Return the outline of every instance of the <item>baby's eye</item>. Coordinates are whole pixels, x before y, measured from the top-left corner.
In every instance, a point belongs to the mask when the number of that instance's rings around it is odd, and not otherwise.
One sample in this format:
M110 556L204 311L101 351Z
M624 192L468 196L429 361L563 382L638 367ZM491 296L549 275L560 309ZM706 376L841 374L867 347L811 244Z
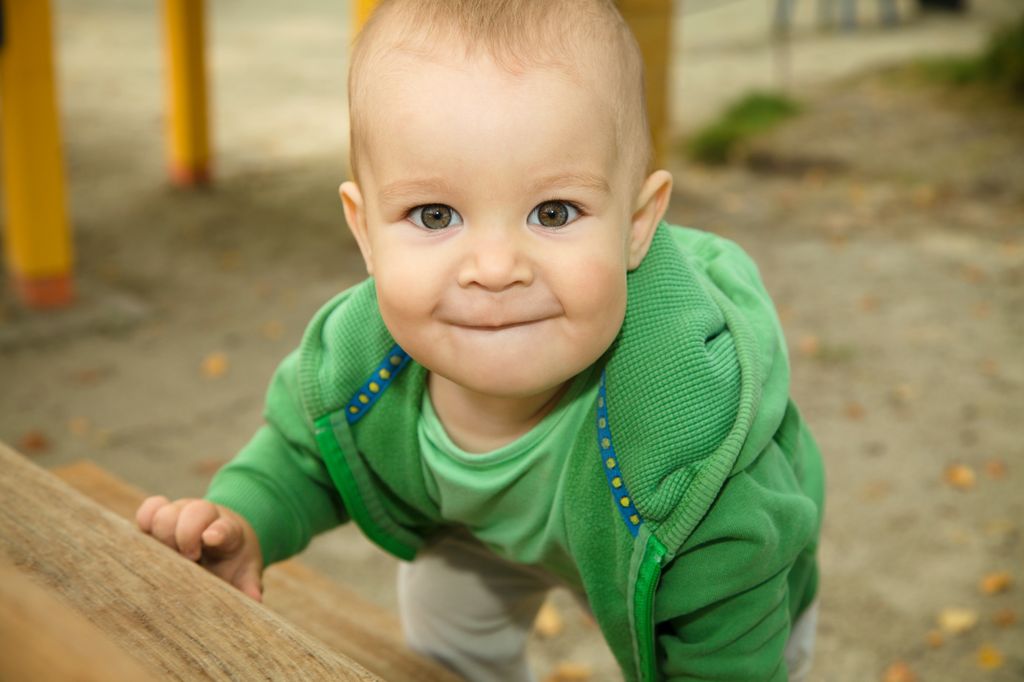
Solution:
M458 212L450 206L442 204L432 204L414 207L407 216L416 226L430 230L440 230L455 225L462 225L462 219Z
M579 209L569 202L558 200L544 201L534 208L528 217L528 223L539 225L550 228L562 227L576 220L580 214Z

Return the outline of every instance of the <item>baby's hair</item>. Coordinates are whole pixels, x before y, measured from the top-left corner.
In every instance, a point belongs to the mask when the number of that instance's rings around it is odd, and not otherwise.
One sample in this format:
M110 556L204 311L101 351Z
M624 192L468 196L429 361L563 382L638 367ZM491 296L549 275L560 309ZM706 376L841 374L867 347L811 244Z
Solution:
M444 54L467 59L483 54L511 74L520 74L530 68L547 67L559 68L577 80L583 80L587 70L598 72L601 86L614 110L616 141L621 157L630 161L629 178L641 179L651 160L651 143L645 107L642 55L633 35L611 0L382 0L355 41L349 68L350 162L354 176L358 178L358 162L368 119L364 104L368 75L374 63L384 54L397 49L428 58Z

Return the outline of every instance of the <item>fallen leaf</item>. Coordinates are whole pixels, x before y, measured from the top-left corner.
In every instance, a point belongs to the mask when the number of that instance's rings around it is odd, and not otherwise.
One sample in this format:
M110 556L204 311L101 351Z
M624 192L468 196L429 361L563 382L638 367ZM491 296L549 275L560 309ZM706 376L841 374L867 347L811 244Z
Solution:
M981 373L989 377L997 377L1001 371L999 365L993 358L986 358L981 361L978 366Z
M944 479L947 484L957 489L966 491L972 489L976 482L976 475L973 469L966 465L956 464L947 466L944 473Z
M873 312L877 310L880 302L878 298L872 295L863 295L857 304L862 312Z
M917 682L918 678L906 663L899 661L889 666L885 671L882 678L882 682Z
M241 264L242 258L241 252L237 250L227 250L229 251L222 252L219 257L219 266L222 272L229 272L237 270Z
M812 357L819 354L821 346L819 337L812 335L805 335L799 340L798 347L799 352L805 356Z
M972 308L972 316L976 319L980 320L989 318L991 316L992 308L991 304L987 302L982 302L975 304Z
M988 536L1003 540L1007 539L1017 534L1019 530L1017 526L1012 520L1005 518L996 518L986 522L985 527L985 531Z
M113 374L113 369L109 367L94 367L78 370L70 374L70 379L75 383L84 386L92 386L96 385Z
M556 607L549 602L545 602L542 606L535 620L534 627L538 634L546 639L560 635L564 630L565 624L562 616Z
M973 264L968 264L963 266L961 273L962 278L969 283L974 284L979 284L985 282L987 278L987 276L984 270L978 266Z
M1016 612L1012 609L1006 608L996 612L992 618L992 622L997 626L1003 628L1008 628L1016 624L1018 619Z
M848 186L848 198L850 202L855 205L860 205L865 202L867 195L865 188L862 184L854 182Z
M861 497L867 501L877 501L889 497L892 491L892 486L890 482L883 480L876 480L867 484L862 488Z
M950 607L942 610L939 615L938 619L938 623L941 629L948 634L957 635L968 631L974 628L977 624L979 617L977 612L971 609Z
M972 544L976 538L976 534L959 528L948 530L947 537L951 543L958 546L967 546Z
M905 405L911 402L916 397L916 392L912 386L908 384L899 384L892 389L891 396L894 403L901 405Z
M1009 239L1000 244L1000 249L1005 257L1013 258L1019 255L1024 247L1024 243L1015 239Z
M270 282L264 281L254 284L254 291L257 297L262 300L267 300L273 297L275 290L274 286Z
M216 352L208 355L204 358L201 368L203 376L213 379L222 377L227 373L228 367L228 359L225 353L221 352Z
M109 285L115 285L120 283L123 279L123 273L120 267L116 264L111 262L100 264L97 269L100 279L105 283Z
M586 682L592 675L592 669L589 665L571 662L562 662L557 665L554 671L545 678L544 682Z
M855 401L851 401L845 405L845 414L847 418L853 421L862 421L865 415L865 408L859 403Z
M1004 662L1004 658L1001 652L991 645L985 644L978 650L976 658L978 666L984 670L993 670L1002 666Z
M262 326L261 331L263 337L269 340L277 340L284 334L284 327L280 321L272 320L267 322Z
M982 592L987 595L994 595L1008 591L1012 587L1013 581L1012 577L1007 571L988 574L979 582L979 587Z
M945 642L945 638L943 634L940 630L930 630L926 636L926 642L930 648L939 648L943 646Z
M18 444L21 451L27 455L33 455L40 454L46 451L50 448L50 440L45 434L38 430L33 430L24 434L20 439Z
M88 435L91 430L91 422L85 417L80 416L76 417L72 417L68 422L68 429L74 436L81 437Z
M823 218L822 222L826 229L831 233L840 233L844 234L850 231L855 225L855 221L848 212L843 211L830 214Z
M911 198L915 206L922 209L929 208L935 204L939 194L935 186L923 184L914 188Z
M823 168L816 166L806 172L803 177L804 182L815 187L823 186L828 177L828 174Z
M985 462L985 471L990 478L994 480L999 480L1005 478L1008 472L1008 468L1006 462L1001 459L991 459Z

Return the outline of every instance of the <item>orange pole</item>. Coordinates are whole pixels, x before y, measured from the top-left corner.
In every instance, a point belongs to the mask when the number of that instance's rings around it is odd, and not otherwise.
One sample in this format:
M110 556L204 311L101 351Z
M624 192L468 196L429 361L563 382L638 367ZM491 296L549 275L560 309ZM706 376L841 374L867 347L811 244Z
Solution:
M211 176L211 161L208 116L207 80L205 54L204 0L164 0L165 48L166 52L168 107L168 148L170 177L173 183L182 186L195 186L209 183Z
M52 16L49 0L3 0L0 4L3 15L3 43L0 49L0 100L3 104L1 134L6 216L4 231L7 270L17 296L27 306L37 308L62 307L74 302L73 247L68 218L63 161L54 80L54 63L52 51Z

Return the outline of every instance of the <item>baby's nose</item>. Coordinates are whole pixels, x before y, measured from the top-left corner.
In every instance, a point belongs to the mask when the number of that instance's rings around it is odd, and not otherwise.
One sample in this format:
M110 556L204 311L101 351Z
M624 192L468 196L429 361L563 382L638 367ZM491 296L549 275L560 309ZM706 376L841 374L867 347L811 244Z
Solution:
M500 291L515 285L528 285L532 280L532 270L528 256L525 252L525 246L514 236L500 230L494 230L484 234L479 234L472 237L469 251L460 272L459 282L462 287L476 285L492 291Z

